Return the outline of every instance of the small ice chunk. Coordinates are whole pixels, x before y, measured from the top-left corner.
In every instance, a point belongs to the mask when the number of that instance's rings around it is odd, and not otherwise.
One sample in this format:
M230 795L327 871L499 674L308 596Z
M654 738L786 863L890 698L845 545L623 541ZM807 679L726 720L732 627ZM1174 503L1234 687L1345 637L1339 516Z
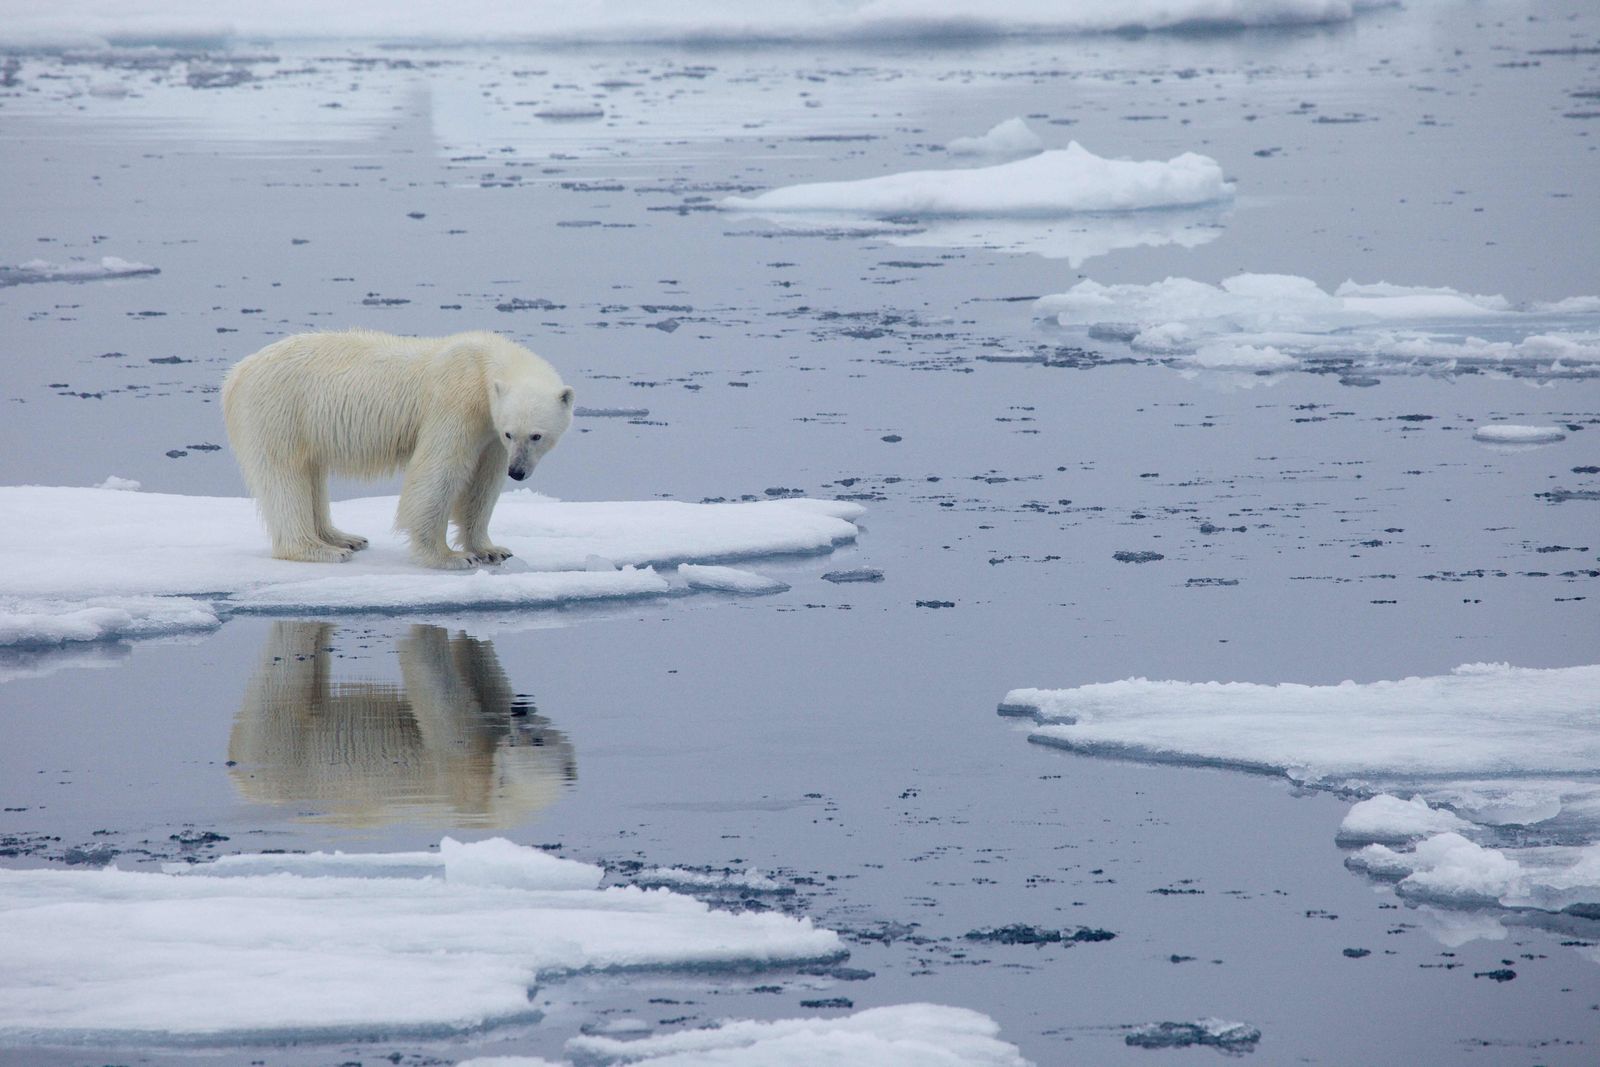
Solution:
M61 281L78 282L144 275L160 274L159 269L150 265L113 256L102 256L98 262L75 259L65 263L57 263L41 259L30 260L17 266L0 266L0 288L12 285Z
M997 124L981 136L968 136L958 137L949 142L946 147L948 153L954 156L1023 156L1033 154L1043 150L1043 142L1022 117L1013 117Z
M692 891L698 889L737 890L764 893L778 893L788 887L753 868L741 872L735 871L694 870L678 867L655 867L642 870L630 878L634 884L644 886L661 886Z
M678 566L678 574L693 588L747 594L763 594L783 592L791 587L776 579L746 570L723 566L688 564Z
M576 406L573 411L574 417L603 418L639 418L648 417L651 409L645 408L613 407L594 407Z
M1251 1049L1260 1041L1261 1033L1258 1028L1245 1023L1212 1018L1206 1018L1191 1022L1162 1022L1146 1024L1135 1028L1125 1038L1125 1043L1130 1046L1146 1048L1179 1048L1197 1045L1208 1046L1235 1053Z
M1340 826L1337 837L1340 842L1350 844L1374 842L1404 842L1447 831L1460 831L1470 827L1469 823L1448 811L1432 808L1420 795L1404 800L1391 795L1384 794L1356 803L1347 814Z
M1288 369L1300 365L1300 361L1270 345L1262 346L1219 342L1201 346L1183 362L1201 368L1259 371L1272 371Z
M598 572L602 573L615 571L619 569L615 562L605 557L595 554L591 554L584 560L584 569L589 572Z
M884 576L881 570L873 568L855 568L826 572L820 577L824 580L838 584L864 582L879 582L883 580Z
M1566 439L1567 433L1563 428L1556 426L1540 426L1497 423L1480 426L1472 433L1475 440L1486 442L1508 444L1539 444L1557 442Z
M94 488L122 491L140 491L141 483L136 480L123 478L115 475L111 475Z

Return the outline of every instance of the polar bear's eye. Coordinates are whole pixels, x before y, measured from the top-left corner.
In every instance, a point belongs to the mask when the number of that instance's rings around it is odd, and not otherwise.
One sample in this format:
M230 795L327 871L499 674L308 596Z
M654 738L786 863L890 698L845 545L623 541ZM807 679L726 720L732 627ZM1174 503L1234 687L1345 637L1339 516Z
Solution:
M513 434L508 431L504 433L505 438L509 440L513 439Z
M530 441L536 442L542 440L543 435L540 433L535 433L530 436Z

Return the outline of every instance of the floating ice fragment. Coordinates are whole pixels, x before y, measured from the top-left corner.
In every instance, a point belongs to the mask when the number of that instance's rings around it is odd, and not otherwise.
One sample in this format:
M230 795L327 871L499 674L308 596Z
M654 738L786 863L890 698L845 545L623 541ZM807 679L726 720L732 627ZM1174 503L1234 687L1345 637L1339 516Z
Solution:
M1498 423L1480 426L1474 431L1473 436L1475 440L1487 442L1513 444L1538 444L1558 442L1565 439L1567 435L1563 428L1556 426L1538 426Z
M1043 149L1043 142L1022 117L1014 117L997 124L981 136L966 136L953 139L946 147L947 152L954 156L1019 156L1037 153Z
M753 197L727 197L721 202L724 208L758 212L854 212L877 216L996 215L1055 216L1077 212L1114 212L1196 205L1230 198L1234 194L1215 159L1188 152L1165 162L1102 159L1073 142L1066 149L1047 151L1023 160L969 169L915 171L853 181L802 184L775 189Z
M42 648L80 642L98 642L213 629L221 624L213 606L193 598L157 596L103 596L78 600L51 598L29 598L0 595L0 647Z
M1448 811L1432 808L1419 795L1405 800L1386 794L1381 794L1355 804L1346 815L1339 828L1337 840L1345 844L1376 842L1404 842L1446 831L1459 831L1470 827L1469 823Z
M1227 1051L1238 1052L1253 1048L1261 1038L1261 1030L1246 1023L1207 1018L1191 1022L1166 1022L1152 1023L1137 1027L1124 1037L1127 1045L1146 1048L1179 1048L1198 1045L1215 1047Z
M665 868L657 867L643 869L631 877L633 884L644 886L657 886L690 891L711 889L766 893L781 893L788 887L753 868L742 871L702 871L675 867Z
M651 411L647 408L608 407L589 407L579 406L574 408L573 413L575 417L606 418L639 418L648 417Z
M40 259L31 260L16 266L0 266L0 288L13 285L59 281L80 282L132 276L160 274L159 268L113 256L104 256L97 262L74 260L62 264Z
M804 1018L769 1021L728 1021L711 1028L675 1032L626 1041L600 1036L580 1036L567 1041L566 1052L576 1062L591 1064L643 1064L762 1067L824 1063L838 1067L1027 1067L1017 1047L999 1039L999 1026L986 1015L965 1009L926 1004L907 1004L866 1010L836 1018Z
M826 572L820 577L824 580L838 584L865 582L869 583L882 581L884 577L882 570L874 568L856 568Z
M137 491L141 489L141 484L138 480L127 479L114 475L110 475L95 488L110 490L127 491Z
M791 587L776 579L746 570L723 566L683 564L678 567L678 574L693 588L748 594L762 594L783 592Z

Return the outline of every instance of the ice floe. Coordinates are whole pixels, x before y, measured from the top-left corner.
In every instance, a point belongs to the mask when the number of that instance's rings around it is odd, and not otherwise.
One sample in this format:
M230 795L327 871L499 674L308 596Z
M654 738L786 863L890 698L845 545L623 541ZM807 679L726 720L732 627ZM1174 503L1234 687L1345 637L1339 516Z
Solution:
M1354 806L1338 832L1342 844L1371 843L1350 861L1377 876L1398 878L1401 892L1450 903L1483 903L1600 915L1600 704L1600 666L1536 669L1471 663L1447 675L1331 685L1153 681L1139 678L1061 690L1019 689L1006 694L1000 712L1037 718L1029 739L1087 753L1283 774L1302 784L1370 798ZM1416 842L1408 852L1387 847Z
M15 266L0 266L0 288L23 284L49 282L80 282L156 274L160 273L159 268L138 262L125 260L114 256L103 256L98 261L70 260L63 264L40 259L31 260Z
M1045 0L1013 0L1002 6L966 0L802 0L781 4L753 5L735 0L711 0L691 5L665 5L645 0L616 0L603 4L573 4L544 0L512 5L494 0L465 0L445 6L422 4L393 5L374 0L328 6L311 0L285 0L265 8L248 0L167 0L157 8L111 0L74 0L45 6L23 0L0 1L0 44L32 47L212 40L233 36L262 39L353 37L365 39L441 41L600 41L604 42L890 40L948 37L1028 36L1194 27L1235 28L1341 22L1390 0L1083 0L1069 5Z
M986 1015L966 1009L919 1003L874 1008L837 1018L803 1018L768 1021L731 1020L712 1027L626 1040L598 1035L569 1039L565 1050L572 1062L587 1064L651 1064L711 1067L792 1067L803 1064L827 1064L842 1067L1025 1067L1027 1062L1016 1047L1000 1039L998 1025ZM464 1067L521 1067L526 1061L497 1059L469 1061Z
M453 1032L533 1017L529 988L565 973L640 968L745 968L843 957L838 936L802 920L762 911L733 915L672 891L600 886L601 869L496 839L467 845L446 838L437 853L260 855L151 872L108 869L0 870L0 1035L9 1045L71 1041L197 1041L312 1038L352 1034Z
M1345 282L1329 293L1304 276L1240 273L1215 285L1186 278L1169 278L1157 283L1104 285L1088 279L1061 293L1040 298L1035 313L1066 329L1085 331L1094 339L1126 342L1134 351L1200 366L1233 366L1228 360L1271 362L1255 369L1285 369L1301 362L1390 368L1408 364L1510 367L1558 377L1600 374L1600 298L1585 296L1516 306L1501 296L1476 295L1448 288Z
M812 183L777 188L752 197L730 196L720 202L725 208L766 214L776 212L846 212L872 216L946 216L950 215L1055 216L1079 212L1116 212L1193 206L1229 199L1234 192L1215 159L1189 152L1164 162L1103 159L1073 142L1065 149L1046 151L1021 160L974 168L913 171L851 181Z
M981 136L968 136L955 138L946 145L946 151L953 156L1021 156L1034 154L1043 150L1045 144L1021 117L1013 117L997 124Z
M1555 426L1532 426L1499 423L1480 426L1474 431L1473 438L1485 442L1507 444L1539 444L1552 443L1564 440L1567 434L1563 428Z
M773 578L743 569L722 566L683 564L678 567L677 572L690 588L713 590L746 594L765 594L785 591L790 587L785 583Z
M429 571L412 563L402 538L391 530L396 497L361 498L333 504L336 522L372 537L373 545L348 564L312 564L274 560L249 498L195 497L106 488L0 487L0 509L9 519L0 529L0 636L10 645L43 645L203 628L232 611L287 613L547 606L585 600L665 594L672 586L649 566L825 551L856 537L860 504L803 499L707 504L671 501L565 503L524 490L504 494L493 517L494 534L517 555L503 567L470 573Z

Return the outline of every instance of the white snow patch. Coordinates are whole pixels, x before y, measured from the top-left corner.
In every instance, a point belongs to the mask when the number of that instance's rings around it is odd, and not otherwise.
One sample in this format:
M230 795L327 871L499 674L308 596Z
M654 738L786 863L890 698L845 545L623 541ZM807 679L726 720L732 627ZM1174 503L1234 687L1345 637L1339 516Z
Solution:
M95 488L124 491L139 491L142 487L140 482L136 480L123 478L115 475L110 475Z
M839 1018L804 1018L769 1021L730 1020L713 1027L628 1040L599 1036L581 1036L568 1040L565 1050L575 1062L605 1064L645 1064L681 1067L795 1067L802 1064L827 1064L839 1067L1024 1067L1027 1063L1016 1047L999 1039L999 1026L986 1015L966 1009L927 1004L907 1004L865 1010Z
M842 956L838 936L801 920L768 913L727 914L678 893L629 887L595 888L598 869L500 841L460 844L447 840L439 855L263 857L274 873L251 873L252 860L184 867L182 874L99 870L0 870L0 1038L11 1044L113 1039L123 1041L241 1035L266 1041L356 1033L453 1031L532 1016L527 990L539 980L572 970L765 965Z
M1043 150L1043 142L1022 117L1014 117L997 124L981 136L967 136L955 138L947 144L946 149L949 154L956 156L1021 156L1034 154Z
M371 497L333 503L335 522L371 537L373 545L345 564L311 564L270 559L267 539L249 498L190 497L103 488L0 487L0 613L7 613L13 641L45 641L48 627L102 629L106 633L134 634L207 624L182 614L195 608L276 612L395 611L422 608L527 607L587 599L661 594L669 585L647 565L822 552L855 538L863 508L854 503L797 499L745 503L695 504L667 501L595 503L560 502L525 490L503 494L491 525L494 536L517 554L503 567L471 573L440 572L415 565L401 536L391 531L397 497ZM103 612L76 622L35 618L85 607L116 608L132 613L127 621ZM127 599L186 596L199 600Z
M1473 438L1485 442L1511 444L1538 444L1558 442L1565 439L1567 435L1563 428L1555 426L1535 426L1499 423L1480 426L1474 431Z
M1036 313L1067 329L1087 329L1098 337L1126 338L1134 350L1162 356L1187 356L1190 363L1226 351L1273 351L1286 359L1353 359L1381 364L1412 362L1531 366L1555 376L1600 374L1600 333L1588 325L1600 310L1596 297L1578 297L1516 306L1501 296L1468 294L1454 289L1346 282L1328 293L1310 279L1293 275L1239 274L1214 285L1186 278L1168 278L1158 283L1105 285L1089 280L1035 302ZM1466 331L1496 334L1487 339Z
M0 266L0 288L21 284L63 281L81 282L161 273L158 268L143 263L125 260L114 256L103 256L97 261L75 259L62 264L35 258L16 266Z
M723 566L681 564L676 571L690 588L722 591L746 594L764 594L782 592L790 588L785 582L751 571Z
M317 38L448 41L596 41L601 42L886 40L1054 35L1199 26L1235 28L1341 22L1389 0L1082 0L1068 5L1050 0L1011 0L1002 6L967 0L801 0L780 4L752 4L738 0L707 0L691 5L667 5L644 0L615 0L602 4L573 4L550 0L506 3L501 0L463 0L447 5L367 0L331 5L311 0L279 0L267 7L247 0L69 0L44 6L30 0L0 0L0 43L38 47L242 37L270 39Z
M1049 217L1078 212L1114 212L1192 206L1231 198L1233 190L1215 159L1188 152L1165 162L1102 159L1073 142L1066 149L1049 151L1024 159L977 168L914 171L852 181L802 184L775 189L753 197L726 197L721 203L724 208L755 212L849 212L875 216L984 215Z
M1442 832L1463 830L1471 826L1467 821L1445 810L1433 808L1420 795L1404 800L1385 793L1356 803L1346 815L1339 828L1338 839L1343 843L1374 842L1406 842Z

